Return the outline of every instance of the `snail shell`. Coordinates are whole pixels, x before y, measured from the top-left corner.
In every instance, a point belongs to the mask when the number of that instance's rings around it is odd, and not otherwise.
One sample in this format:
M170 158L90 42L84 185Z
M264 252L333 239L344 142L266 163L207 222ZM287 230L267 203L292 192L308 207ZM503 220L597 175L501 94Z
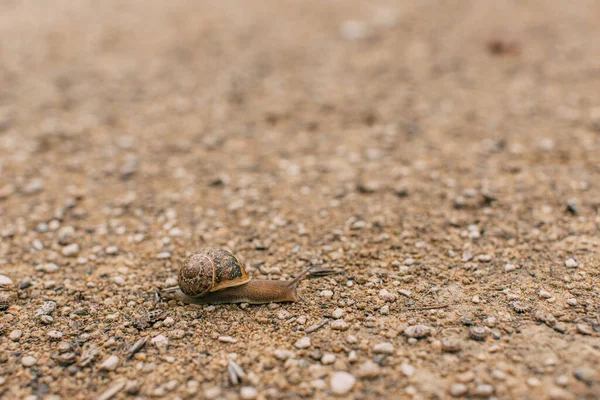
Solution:
M178 282L182 292L188 296L193 297L201 297L208 293L246 284L252 279L246 272L244 268L236 257L226 250L217 248L205 248L193 254L187 258L180 269L178 277Z

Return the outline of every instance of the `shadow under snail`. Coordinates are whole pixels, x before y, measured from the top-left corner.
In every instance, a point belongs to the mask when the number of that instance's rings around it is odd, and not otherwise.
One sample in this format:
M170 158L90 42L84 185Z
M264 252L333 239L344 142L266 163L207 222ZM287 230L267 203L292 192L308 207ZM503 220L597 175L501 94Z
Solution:
M174 299L190 304L213 304L238 303L261 304L275 302L294 302L298 300L297 289L298 282L310 272L312 267L307 268L292 280L288 281L260 279L253 279L246 272L243 266L234 255L224 249L214 248L204 248L189 256L183 263L178 274L178 287L172 287L161 290L159 293L170 299ZM330 270L323 270L322 275L328 275Z

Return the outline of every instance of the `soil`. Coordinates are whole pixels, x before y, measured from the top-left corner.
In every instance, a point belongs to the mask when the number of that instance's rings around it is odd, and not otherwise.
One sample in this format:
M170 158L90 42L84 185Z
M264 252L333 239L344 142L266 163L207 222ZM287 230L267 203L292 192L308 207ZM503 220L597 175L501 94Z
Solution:
M600 46L600 2L535 1L300 1L200 2L56 0L50 3L5 1L0 4L0 275L0 397L8 399L170 398L257 399L399 398L600 399ZM157 297L157 289L174 284L181 261L205 245L233 251L255 279L290 279L308 265L337 270L337 275L308 277L299 284L299 302L262 305L187 305Z

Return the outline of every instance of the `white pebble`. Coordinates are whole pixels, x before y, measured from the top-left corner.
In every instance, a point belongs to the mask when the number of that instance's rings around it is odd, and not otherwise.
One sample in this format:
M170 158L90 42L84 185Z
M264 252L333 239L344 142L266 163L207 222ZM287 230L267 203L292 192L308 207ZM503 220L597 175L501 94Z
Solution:
M468 390L468 387L464 384L460 383L456 383L451 386L450 391L451 396L456 397L461 397L467 394Z
M108 246L107 248L106 246L105 253L108 255L112 255L117 254L119 250L117 246Z
M20 330L14 330L10 332L9 337L12 341L18 341L22 336L22 331Z
M332 298L333 296L333 292L330 290L325 290L320 292L320 296L327 298Z
M394 302L396 299L396 295L393 294L388 292L386 289L381 289L379 293L379 297L385 301L390 302Z
M168 251L161 251L163 252L159 252L156 256L157 259L167 259L171 257L171 253Z
M238 340L236 338L229 336L219 336L217 340L223 343L237 343Z
M356 381L354 376L347 372L340 371L335 373L332 377L330 383L331 389L334 394L341 395L348 393L353 387Z
M34 357L30 356L24 356L21 361L22 365L26 367L30 367L34 365L37 361L38 360Z
M274 352L274 357L280 361L284 361L289 359L294 358L294 353L291 351L283 349L276 349Z
M388 342L382 342L384 343L379 343L372 346L372 351L377 354L387 354L389 355L394 353L394 345Z
M311 343L310 337L306 336L304 336L296 341L294 344L295 347L299 349L305 349L309 347L310 347Z
M167 346L169 342L168 338L161 334L160 334L155 337L151 339L151 341L155 346L159 348Z
M404 333L407 337L412 338L417 338L415 339L423 338L430 335L432 331L432 328L427 325L421 324L417 324L419 325L413 325L408 327L404 329Z
M125 284L125 280L122 276L118 275L113 277L113 282L120 286L124 285Z
M494 392L494 387L490 385L486 384L481 384L477 386L476 386L473 392L473 395L477 397L487 397L491 396Z
M413 366L407 363L402 363L400 367L400 371L407 377L414 375L416 368Z
M249 386L245 386L240 389L240 397L245 400L251 400L255 399L258 395L257 390L253 387Z
M579 264L578 263L577 261L572 258L570 258L565 261L565 266L568 268L577 268Z
M321 363L325 365L329 365L334 363L336 359L336 357L335 355L330 353L325 353L321 358Z
M6 288L8 289L13 287L13 282L8 276L0 274L0 288Z
M75 256L79 253L80 249L78 244L74 243L72 243L62 248L62 252L63 256L70 257Z
M516 268L517 267L513 264L505 264L504 269L505 273L506 272L514 271Z
M52 273L56 272L59 268L56 264L52 263L46 263L48 264L44 264L43 267L44 272L48 273Z
M58 340L62 338L63 334L61 331L55 330L51 330L46 333L49 338L53 340Z
M356 352L357 351L352 350L348 355L348 361L352 363L358 361L358 356Z
M541 385L542 383L538 378L534 377L531 377L527 379L527 384L532 387L536 387Z
M118 366L120 361L118 356L114 355L110 355L100 366L100 369L103 370L110 371L114 371L117 367Z
M332 317L336 319L337 319L341 318L344 312L344 310L340 308L338 308L332 312Z

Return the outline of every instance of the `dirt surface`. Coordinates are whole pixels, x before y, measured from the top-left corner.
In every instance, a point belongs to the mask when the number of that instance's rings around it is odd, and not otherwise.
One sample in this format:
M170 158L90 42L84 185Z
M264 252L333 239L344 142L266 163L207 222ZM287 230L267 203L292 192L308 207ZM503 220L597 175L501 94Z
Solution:
M395 398L600 399L600 89L600 1L307 1L193 2L189 1L52 1L3 1L0 5L0 274L0 397L8 399L174 398L275 399L314 398ZM298 287L302 300L292 304L195 306L158 300L155 289L172 283L184 258L203 245L231 249L255 279L290 279L309 264L340 270L338 275L303 280Z

